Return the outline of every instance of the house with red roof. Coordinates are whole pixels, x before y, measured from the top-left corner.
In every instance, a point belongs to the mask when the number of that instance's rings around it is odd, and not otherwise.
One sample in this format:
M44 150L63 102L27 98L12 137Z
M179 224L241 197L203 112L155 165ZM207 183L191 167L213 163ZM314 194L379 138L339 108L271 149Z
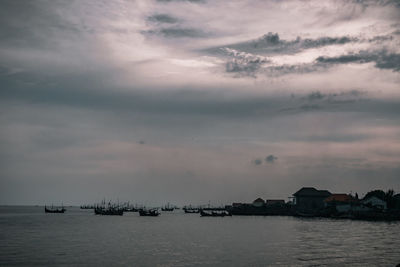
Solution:
M325 199L324 198L325 207L330 207L336 209L337 212L341 213L345 213L351 211L356 202L358 204L358 200L352 196L348 194L333 194L331 195Z

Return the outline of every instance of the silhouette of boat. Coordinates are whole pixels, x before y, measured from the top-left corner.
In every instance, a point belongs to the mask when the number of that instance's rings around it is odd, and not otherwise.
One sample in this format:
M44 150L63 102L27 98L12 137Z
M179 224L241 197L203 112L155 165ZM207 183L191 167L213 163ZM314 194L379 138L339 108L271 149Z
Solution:
M45 206L45 213L63 213L67 210L62 206L61 208L54 208L52 204L51 208L47 208L49 207Z
M160 214L157 209L150 209L148 210L144 209L140 209L139 211L139 215L142 216L153 216L151 217L159 216Z
M205 210L200 210L200 216L203 217L218 217L233 216L230 213L225 211L221 212L212 211L211 213L207 212L203 211Z
M174 207L171 207L169 204L168 202L168 204L160 209L163 211L173 211L174 209Z
M189 207L189 208L186 207L182 209L185 211L183 212L188 213L199 213L200 211L201 210L197 208L193 208Z
M110 201L106 206L106 203L104 199L102 202L94 207L94 211L95 215L117 215L121 216L123 215L124 209L118 204L112 204Z
M106 208L102 207L95 207L94 211L96 215L117 215L122 216L124 211L123 209L116 207L110 207Z
M80 209L94 209L95 207L95 205L92 205L88 204L86 205L82 205L81 204Z
M134 207L126 207L122 209L124 210L122 211L127 212L137 212L140 210Z

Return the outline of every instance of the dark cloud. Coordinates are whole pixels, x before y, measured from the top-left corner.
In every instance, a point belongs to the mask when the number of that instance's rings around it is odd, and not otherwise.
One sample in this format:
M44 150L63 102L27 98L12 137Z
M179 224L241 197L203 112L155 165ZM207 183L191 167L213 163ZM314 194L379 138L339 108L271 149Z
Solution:
M270 33L266 34L263 36L258 40L254 42L254 46L258 46L258 44L270 45L275 46L273 45L278 45L283 43L280 39L280 38L278 34L279 33L275 33L269 32Z
M262 160L260 159L256 159L252 162L256 165L261 165L262 164Z
M237 51L233 58L229 59L226 64L226 72L235 72L243 75L254 77L261 74L268 76L280 76L290 74L302 74L328 70L335 65L342 64L355 63L360 64L374 62L376 68L383 69L390 69L394 71L400 71L400 54L386 51L387 50L382 50L378 51L361 51L357 53L343 55L335 57L329 57L321 56L315 59L315 61L311 63L274 65L263 65L270 62L265 57ZM247 57L240 56L241 54Z
M277 157L273 155L270 155L266 157L265 160L267 163L274 163L278 158Z
M303 63L301 64L292 64L294 65L287 64L271 66L267 66L261 70L262 73L267 76L276 76L276 77L288 74L304 74L319 71L323 71L329 68L329 66L320 64L310 63Z
M149 17L148 16L148 20L153 22L162 23L173 24L178 22L179 20L176 18L167 14L156 14Z
M355 90L346 91L335 93L323 93L320 91L314 91L303 97L298 98L298 101L294 102L297 106L293 106L289 108L284 108L280 111L285 112L295 113L298 112L309 112L322 110L329 111L340 109L345 109L348 111L345 107L349 105L362 106L366 105L369 101L367 93L362 91Z
M273 163L278 159L277 157L273 155L270 155L268 156L264 159L266 163L272 164ZM262 159L255 159L254 161L253 159L253 164L257 166L260 165L262 165L263 161Z
M182 38L186 37L193 38L198 38L207 36L208 35L199 29L193 28L164 28L159 31L166 37L169 38Z
M264 57L251 55L251 54L237 52L234 50L229 50L228 52L231 57L231 58L226 64L226 71L232 73L236 73L242 75L251 76L255 76L255 73L259 70L261 66L269 61Z
M288 96L264 96L239 94L228 98L225 90L188 90L180 89L164 91L152 91L136 89L132 90L109 90L107 81L114 79L110 73L100 72L95 75L88 73L60 76L45 80L30 73L21 72L13 75L6 75L0 76L0 83L4 86L0 93L0 100L9 102L32 103L42 105L70 107L82 109L132 113L165 114L187 116L194 115L209 116L221 118L262 117L274 114L285 113L295 113L307 111L328 110L347 111L352 110L348 107L351 103L360 112L381 112L389 114L400 112L397 100L379 102L375 101L367 101L367 95L361 91L353 90L335 93L323 93L323 91L315 91L309 94L292 98Z
M393 40L391 36L379 36L369 39L362 39L355 37L346 36L336 37L329 37L327 36L313 39L309 38L303 39L299 37L292 41L282 40L278 33L269 32L260 38L255 40L215 48L205 49L209 53L216 54L221 57L228 58L225 66L226 72L238 74L235 76L246 76L255 77L259 74L263 74L267 76L278 76L295 73L296 74L301 74L327 70L330 66L327 64L321 64L325 58L320 56L314 63L289 64L262 66L271 62L263 55L284 54L294 54L306 49L315 48L332 45L343 45L349 43L363 42L367 41L372 42L381 42ZM395 60L382 56L380 63L376 65L381 68L388 68L395 64ZM347 60L353 62L359 59L349 57ZM346 60L346 58L341 59Z
M386 6L391 5L396 7L400 7L400 1L398 0L381 0L377 1L373 0L353 0L355 3L364 5L365 6Z
M352 90L348 91L335 93L323 93L320 91L315 91L308 94L305 99L310 102L315 102L317 101L322 102L322 101L326 102L335 103L352 102L364 99L367 95L367 93L362 91L356 90Z
M168 28L164 28L152 30L144 31L142 31L142 34L149 35L160 35L167 38L201 38L206 37L210 34L208 34L199 29L194 28L174 27L170 27Z
M250 42L254 47L262 50L267 49L271 46L274 52L297 52L303 49L307 49L331 45L340 45L352 42L356 42L359 40L358 38L345 36L341 37L322 37L314 39L307 38L303 40L299 35L295 40L291 41L281 40L279 37L278 33L268 33L259 39L254 41Z
M299 38L295 41L299 43L305 48L312 48L330 45L339 45L354 42L356 42L360 39L353 37L349 37L345 36L343 37L323 37L315 39L305 39L303 40Z
M319 100L324 98L325 96L325 95L318 91L314 92L313 92L308 95L308 99L312 101L315 100Z
M375 62L375 67L382 69L391 69L394 71L400 71L400 54L395 53L391 53L385 50L379 51L361 51L355 54L349 54L336 57L324 57L322 56L317 58L316 61L323 64L337 64L358 63L364 63Z
M333 45L342 45L347 43L358 42L361 40L355 37L344 36L338 37L327 37L327 36L314 39L306 38L304 39L299 36L294 40L289 41L280 39L279 34L270 32L257 39L234 44L228 44L223 47L234 49L242 52L262 54L291 54L299 52L305 49L316 48L324 46ZM206 50L214 53L219 53L218 51L219 47Z
M234 44L227 45L223 47L216 47L207 49L204 51L223 57L227 58L226 71L240 74L240 76L248 76L255 77L259 74L263 74L267 76L278 76L295 73L296 74L301 74L328 70L333 64L360 63L375 62L376 67L382 69L390 69L398 71L400 67L399 58L399 54L394 53L390 53L385 50L377 51L360 51L359 53L333 57L319 56L314 63L289 64L261 66L269 62L264 55L288 54L294 54L306 49L317 48L332 45L342 45L350 43L370 43L375 46L382 45L383 41L391 43L394 39L392 35L380 35L370 38L364 38L348 36L339 36L335 37L325 36L317 38L301 38L300 36L293 40L285 40L281 39L278 33L269 32L258 39Z
M376 36L372 38L371 38L367 41L372 42L380 42L378 43L386 41L391 41L395 38L391 35L379 35L381 36Z

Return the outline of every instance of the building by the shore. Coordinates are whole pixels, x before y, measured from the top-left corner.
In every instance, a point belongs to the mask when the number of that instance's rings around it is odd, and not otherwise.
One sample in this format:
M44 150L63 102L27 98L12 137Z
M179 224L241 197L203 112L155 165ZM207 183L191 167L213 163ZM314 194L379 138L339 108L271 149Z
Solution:
M314 211L319 209L323 209L325 207L325 203L324 200L328 197L332 195L329 191L325 190L318 190L313 187L303 187L295 193L293 194L294 198L294 203L298 211Z
M290 205L286 204L284 200L276 199L267 200L265 201L261 198L257 198L251 203L233 203L229 208L229 212L234 215L287 215L290 213L291 207Z

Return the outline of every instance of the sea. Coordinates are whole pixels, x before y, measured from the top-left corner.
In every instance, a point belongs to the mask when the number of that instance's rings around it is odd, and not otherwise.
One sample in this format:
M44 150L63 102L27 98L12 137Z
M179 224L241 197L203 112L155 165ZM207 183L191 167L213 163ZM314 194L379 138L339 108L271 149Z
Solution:
M108 216L94 215L93 210L82 210L77 207L68 207L65 214L45 214L44 207L22 206L1 206L0 211L0 266L395 266L400 263L400 222L379 222L308 218L300 218L285 216L243 216L221 217L201 217L197 214L185 214L181 209L170 212L163 212L157 217L141 217L136 213L126 213L122 216Z

